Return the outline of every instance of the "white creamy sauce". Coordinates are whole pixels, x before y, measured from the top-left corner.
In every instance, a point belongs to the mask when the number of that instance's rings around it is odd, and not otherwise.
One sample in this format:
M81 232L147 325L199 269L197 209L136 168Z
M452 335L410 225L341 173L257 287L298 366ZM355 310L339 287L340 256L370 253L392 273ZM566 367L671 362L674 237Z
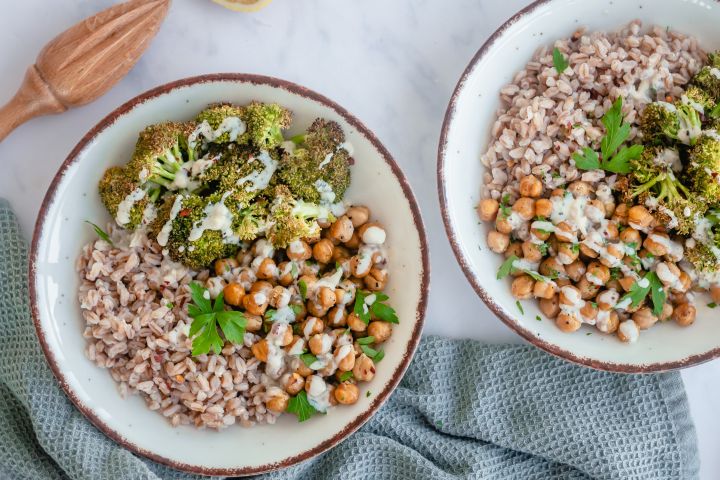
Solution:
M123 199L118 205L115 218L118 225L124 226L130 223L130 216L132 209L137 202L143 199L146 195L146 191L143 189L138 187Z
M317 321L317 317L309 317L306 322L304 327L303 332L305 338L309 338Z
M720 69L714 67L710 69L710 73L718 79L720 79Z
M666 148L656 156L653 160L654 163L661 166L670 167L672 171L676 172L680 172L682 169L682 164L678 150Z
M609 333L610 327L611 311L607 310L599 310L596 316L595 320L595 324L598 329L599 330L604 333Z
M290 355L301 355L305 350L305 340L301 338L299 338L292 346L289 350L288 353Z
M200 221L195 223L187 239L192 242L200 239L206 230L212 230L221 231L224 243L233 244L238 244L241 242L232 229L233 215L231 211L225 206L224 202L232 192L228 191L223 195L218 203L210 203L204 208L203 217Z
M267 302L267 295L262 292L258 292L254 294L253 299L254 301L257 305L261 305Z
M536 230L542 231L550 233L554 232L556 229L554 224L548 221L542 221L536 220L531 224L530 228Z
M679 116L679 128L677 136L679 141L687 145L691 145L694 139L698 138L702 133L702 125L691 125L684 116Z
M295 312L291 307L286 305L276 310L272 317L272 321L278 323L276 322L283 323L290 323L295 322L296 318Z
M684 255L684 250L682 245L664 236L659 235L652 232L648 237L653 241L663 246L667 249L668 253L667 255L673 259L673 260L678 261L682 259Z
M384 229L378 226L369 226L365 231L362 236L362 241L367 244L372 245L381 245L385 243L386 237L386 233Z
M263 169L259 171L255 171L242 178L237 181L237 186L243 186L247 181L250 184L243 188L249 192L262 190L268 187L272 177L279 166L279 162L272 158L267 151L261 151L255 158L263 164Z
M305 252L305 248L304 243L300 240L295 240L289 244L289 252L298 255L302 254Z
M325 167L328 163L330 163L334 155L334 153L328 153L318 166L319 169L321 169Z
M339 268L333 274L327 275L323 277L314 283L313 287L313 293L318 291L321 287L326 287L332 290L336 289L343 276L343 269Z
M634 343L638 340L639 336L639 330L635 322L632 319L621 322L619 326L619 330L627 339L629 343Z
M188 143L191 149L194 149L200 136L202 136L206 141L211 142L215 140L224 134L228 132L230 141L235 142L240 135L246 132L246 125L239 117L231 116L224 119L214 131L207 121L203 121L188 137Z
M681 97L681 99L682 103L690 106L698 112L703 115L705 114L705 110L703 106L703 105L691 100L684 94Z
M224 288L226 284L221 278L217 277L212 277L207 280L206 285L207 290L203 293L209 293L209 297L214 299L218 297L222 293Z
M157 210L155 204L150 202L146 206L143 212L142 224L147 225L154 221L157 216Z
M177 195L171 208L170 216L166 222L161 229L157 236L157 240L158 244L162 246L166 246L172 229L172 224L175 219L182 208L182 204L184 197L181 195Z
M278 378L282 373L284 368L286 353L281 346L287 329L291 327L284 323L274 323L266 338L268 349L267 361L265 370L266 374L272 378Z
M661 282L669 288L678 290L682 289L682 283L678 274L671 270L668 265L664 262L660 262L657 266L656 273Z
M624 310L630 306L632 302L632 298L629 297L625 298L614 306L618 310Z
M595 285L601 286L604 285L604 281L590 272L587 272L585 276L587 280L591 283Z
M307 392L307 398L309 403L317 410L321 412L326 412L330 407L330 403L329 396L330 392L322 378L316 375L310 376L310 385Z
M557 224L565 222L583 235L587 235L590 224L590 220L587 216L585 212L588 201L588 197L582 196L575 198L568 191L563 197L555 196L551 197L553 208L551 216L552 223Z
M614 289L609 289L598 295L597 299L598 303L601 303L606 305L608 309L615 307L620 297L619 293Z
M334 203L336 199L336 195L329 184L322 179L318 179L314 184L315 189L320 195L321 201L320 199L321 204L330 204Z
M647 288L650 284L649 279L645 278L642 278L636 282L638 287L643 289Z

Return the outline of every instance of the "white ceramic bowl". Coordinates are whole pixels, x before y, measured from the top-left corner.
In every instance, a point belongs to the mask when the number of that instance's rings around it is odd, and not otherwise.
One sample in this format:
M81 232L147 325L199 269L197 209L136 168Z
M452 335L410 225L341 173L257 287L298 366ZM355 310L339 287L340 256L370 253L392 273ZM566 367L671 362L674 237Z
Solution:
M532 4L508 20L479 50L460 79L447 110L438 153L438 187L446 230L459 263L478 294L502 321L528 341L545 350L572 361L600 369L625 372L648 372L687 367L720 356L720 324L717 311L705 307L709 300L698 299L697 321L690 328L682 328L671 322L643 331L638 342L631 345L621 343L613 336L607 336L585 327L574 334L564 334L549 320L536 321L536 315L542 315L534 302L524 302L524 314L520 313L510 293L509 280L496 281L496 272L503 259L486 248L487 224L479 225L474 206L479 202L484 169L479 159L486 150L499 102L499 92L528 61L541 45L551 45L554 40L569 37L582 25L591 30L616 30L639 18L645 26L657 24L695 35L705 50L720 49L720 2L709 0L542 0Z
M406 180L387 151L367 128L337 104L302 87L272 78L247 75L221 74L183 80L146 92L110 114L82 139L61 167L46 196L35 229L31 257L31 303L38 336L51 367L67 395L98 428L130 450L179 469L204 474L236 476L267 471L295 464L331 448L366 422L397 385L409 363L420 338L428 290L428 257L425 234L417 205ZM226 101L242 104L254 100L280 103L295 112L292 134L298 133L318 117L339 121L355 149L352 185L345 196L353 202L370 206L373 214L387 229L390 264L388 293L401 321L385 348L386 354L373 381L363 386L359 402L299 424L295 418L286 414L274 425L246 429L238 426L219 431L170 426L166 418L149 410L138 396L122 399L110 374L87 359L84 354L83 322L76 296L78 280L73 266L82 246L95 236L84 220L103 224L110 219L96 193L98 180L107 167L127 162L142 127L162 120L189 120L210 103Z

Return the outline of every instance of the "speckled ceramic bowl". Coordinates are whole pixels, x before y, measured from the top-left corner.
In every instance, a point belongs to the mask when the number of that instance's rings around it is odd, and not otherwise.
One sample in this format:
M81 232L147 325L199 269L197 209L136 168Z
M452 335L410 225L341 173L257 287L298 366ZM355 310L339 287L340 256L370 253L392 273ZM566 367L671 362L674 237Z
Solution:
M68 397L103 432L132 451L181 470L205 474L234 476L264 472L293 465L333 447L366 422L391 394L409 364L420 338L428 291L429 264L424 229L413 194L396 163L374 135L346 110L324 97L299 86L273 78L234 74L219 74L181 80L144 93L111 113L83 138L60 168L43 202L35 230L30 263L31 305L38 336L49 364ZM364 386L359 402L299 424L295 418L286 414L274 425L245 429L237 425L221 431L195 429L188 426L173 428L164 417L148 409L138 396L122 399L110 374L87 359L84 354L83 322L76 296L78 281L73 266L82 246L95 235L83 220L103 223L110 219L99 199L96 185L105 168L128 161L139 132L146 125L169 119L183 120L192 118L209 103L228 101L242 104L253 100L279 103L293 110L295 130L305 129L316 116L339 121L355 149L352 185L345 196L353 202L370 206L372 213L387 229L390 262L388 292L401 320L385 347L386 355L373 381Z
M521 10L496 31L477 53L461 77L447 110L438 152L438 188L446 230L456 256L468 279L478 294L503 322L528 341L545 350L568 360L600 369L623 372L653 372L688 367L720 356L720 313L705 306L710 300L699 298L697 302L698 312L695 324L684 329L671 322L643 331L637 344L628 345L587 326L573 334L562 333L551 320L536 321L539 311L535 302L524 302L524 315L520 312L510 292L509 281L496 281L496 272L503 259L486 247L487 224L480 225L474 207L479 202L484 168L479 158L486 150L499 102L499 92L525 65L540 45L550 45L556 38L569 38L578 27L585 26L590 30L616 30L639 18L645 26L657 24L696 36L705 50L720 49L720 3L716 0L699 1L693 0L540 0Z

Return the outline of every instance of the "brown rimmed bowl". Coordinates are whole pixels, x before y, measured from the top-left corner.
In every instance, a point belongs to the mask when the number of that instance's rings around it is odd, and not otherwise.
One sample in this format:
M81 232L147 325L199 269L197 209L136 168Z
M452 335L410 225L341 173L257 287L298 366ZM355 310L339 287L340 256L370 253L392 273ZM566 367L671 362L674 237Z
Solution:
M424 228L412 190L398 166L374 134L346 110L325 97L300 86L274 78L240 74L216 74L185 79L155 88L122 105L99 123L78 144L63 163L45 196L34 232L30 261L31 306L38 337L48 362L61 387L80 411L101 431L131 451L180 470L207 475L239 476L266 472L294 465L332 448L364 424L379 409L399 383L420 341L429 287L429 259ZM95 236L84 220L104 225L110 219L99 199L96 184L107 167L127 162L139 133L148 124L169 120L189 120L210 103L225 101L241 104L254 100L280 103L295 112L290 136L304 130L316 116L339 121L354 149L353 181L345 197L354 203L367 205L388 232L389 277L387 292L401 320L385 347L385 356L373 381L363 385L357 405L333 409L328 415L318 415L300 425L293 416L283 415L276 424L259 426L248 429L236 425L221 431L171 426L165 417L148 409L138 395L123 399L108 371L100 368L85 357L84 325L76 295L79 282L73 266L82 246Z
M612 31L620 29L636 18L646 26L659 25L696 36L704 49L710 51L720 48L720 34L716 33L720 20L720 1L690 2L682 0L582 0L541 0L533 3L505 22L478 51L462 75L450 101L443 124L438 154L437 181L442 213L446 231L456 257L472 287L498 318L528 342L555 355L573 362L599 369L620 372L657 372L687 367L720 357L720 313L707 306L710 299L700 295L696 298L697 318L692 326L684 328L670 322L642 331L638 343L626 344L587 325L573 334L563 333L539 311L535 301L521 302L522 311L510 293L510 280L498 281L495 275L504 258L487 249L486 240L489 225L480 223L474 208L479 202L485 169L480 160L488 145L491 129L500 103L499 92L526 64L538 48L544 45L551 46L555 39L568 38L581 26L594 30Z

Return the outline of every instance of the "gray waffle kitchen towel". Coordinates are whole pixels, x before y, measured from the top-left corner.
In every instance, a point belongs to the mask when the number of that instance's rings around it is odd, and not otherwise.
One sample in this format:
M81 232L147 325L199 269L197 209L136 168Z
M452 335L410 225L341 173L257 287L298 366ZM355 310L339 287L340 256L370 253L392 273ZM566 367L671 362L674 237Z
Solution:
M401 385L384 407L359 431L331 451L296 467L260 477L264 479L413 479L613 479L697 479L699 464L695 435L681 378L677 373L641 376L610 374L572 365L528 346L491 346L472 341L426 337ZM37 342L28 307L27 249L8 203L0 199L0 478L41 480L59 478L82 479L179 479L194 478L134 455L101 434L76 410L57 385Z

